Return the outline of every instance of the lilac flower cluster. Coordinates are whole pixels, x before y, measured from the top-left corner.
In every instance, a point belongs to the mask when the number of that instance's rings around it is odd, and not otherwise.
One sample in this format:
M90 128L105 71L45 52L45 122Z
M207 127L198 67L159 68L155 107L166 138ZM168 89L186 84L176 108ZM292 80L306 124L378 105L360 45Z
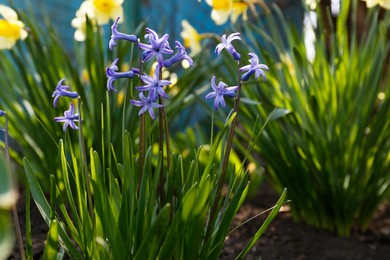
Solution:
M72 129L77 130L79 129L75 123L76 122L80 120L79 115L78 113L75 113L74 104L70 103L69 109L64 112L64 116L55 117L54 120L57 122L62 122L64 123L63 127L63 131L67 131L66 130L69 125ZM78 98L79 98L79 94L77 92L73 92L69 91L70 87L62 84L65 80L66 79L61 79L58 83L54 92L53 93L52 97L54 97L53 105L55 108L60 97L68 97L73 99Z
M216 78L214 75L211 80L211 86L213 91L206 95L206 99L214 98L214 109L218 110L219 105L226 106L225 102L224 97L233 98L236 96L236 91L239 90L243 81L247 81L254 73L256 80L261 75L265 83L266 77L264 70L268 70L267 66L259 63L259 60L257 55L253 53L248 53L251 58L249 61L251 63L240 68L239 67L239 71L245 72L241 77L240 81L238 86L228 87L228 85L221 81L216 86ZM217 45L215 51L219 56L224 48L233 56L233 58L240 64L241 55L237 51L232 44L232 41L237 40L241 40L240 33L233 33L228 36L224 34L221 38L222 42Z
M193 62L192 59L188 56L185 49L181 43L177 41L175 42L176 48L176 53L171 48L168 41L170 35L166 34L161 37L153 30L149 28L146 28L146 33L144 37L147 41L146 43L142 43L136 36L122 33L117 30L119 17L111 27L112 33L109 45L110 50L117 45L116 40L125 40L130 42L137 43L139 49L143 51L141 56L143 64L155 58L158 64L154 71L154 75L150 76L146 74L140 75L140 69L134 68L126 72L118 72L117 59L113 62L111 66L106 69L106 75L108 79L107 84L107 89L110 91L117 91L113 86L114 81L121 78L132 78L135 76L139 76L144 85L138 86L135 88L140 91L139 96L140 100L130 100L130 103L135 106L141 107L139 114L140 115L148 111L152 119L156 118L153 109L163 107L162 103L158 103L159 99L167 99L168 96L163 87L170 85L170 81L162 79L162 69L171 67L175 63L181 62L183 60L187 60L192 67Z

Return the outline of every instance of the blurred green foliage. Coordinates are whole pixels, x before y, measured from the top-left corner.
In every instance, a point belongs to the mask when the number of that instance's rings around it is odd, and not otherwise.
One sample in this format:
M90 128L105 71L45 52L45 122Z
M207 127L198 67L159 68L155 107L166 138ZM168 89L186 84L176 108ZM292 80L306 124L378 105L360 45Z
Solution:
M4 159L0 157L0 181L1 179L0 188L0 246L1 258L6 257L11 253L14 246L15 241L15 237L11 215L11 208L15 205L17 198L17 194L14 188L14 183Z
M264 23L249 23L244 25L247 44L257 53L263 53L262 61L269 66L268 81L266 88L253 82L243 87L243 93L250 99L248 105L242 109L241 120L246 123L260 116L260 121L264 120L269 112L278 106L286 116L268 124L254 149L261 155L257 159L263 162L270 181L280 192L284 186L289 189L289 196L294 217L315 226L335 231L340 235L348 235L353 225L366 228L373 214L380 203L388 199L390 186L390 90L389 43L390 13L385 11L384 17L379 18L379 7L369 10L365 22L368 26L366 31L357 31L357 19L363 19L356 16L357 1L342 1L340 11L334 25L331 21L330 9L323 12L317 10L317 25L314 29L316 39L312 47L315 51L315 57L311 62L307 57L308 48L305 44L304 37L274 6L273 15L269 15ZM254 133L248 125L244 125L243 136ZM255 102L260 98L260 103Z
M136 80L129 83L123 80L115 83L120 91L107 97L105 68L109 66L116 56L122 57L118 63L118 67L122 70L137 65L131 63L138 60L137 51L131 46L120 42L114 53L109 52L107 31L109 26L103 27L96 27L87 21L87 34L86 41L81 43L75 42L74 50L67 52L60 41L56 29L52 27L48 20L46 27L39 26L35 17L27 13L19 12L19 17L26 25L30 35L22 42L18 42L11 51L0 51L0 85L11 91L0 91L0 101L3 110L8 111L10 123L11 153L12 157L17 163L22 164L22 159L25 155L32 164L39 179L45 183L44 187L50 187L48 174L61 174L58 167L59 163L58 152L57 140L63 136L61 124L55 123L53 118L62 114L69 105L60 99L57 108L53 108L51 96L59 80L65 78L65 84L78 93L83 101L83 116L86 146L95 148L99 153L111 146L117 147L119 152L116 156L120 157L122 143L121 132L125 129L135 135L139 132L134 122L138 122L138 109L127 109L125 114L121 113L126 104L134 96L132 87L138 84ZM207 71L204 65L207 61L201 54L196 61L197 70L185 70L179 66L174 66L175 72L181 75L179 82L173 86L171 91L174 93L167 102L167 116L172 123L171 128L177 131L184 131L189 122L194 123L191 117L184 116L180 113L184 108L191 109L195 100L195 87L205 80ZM113 113L110 117L112 126L119 126L110 128L110 137L106 136L106 143L101 143L102 126L107 123L101 121L101 115L107 111L107 105ZM124 26L131 34L139 35L144 28L143 22L136 28L128 28L134 25L131 23ZM77 139L70 136L72 143L76 143ZM150 122L150 128L155 129L156 125ZM144 69L146 73L151 69L150 65ZM137 140L133 140L135 146Z

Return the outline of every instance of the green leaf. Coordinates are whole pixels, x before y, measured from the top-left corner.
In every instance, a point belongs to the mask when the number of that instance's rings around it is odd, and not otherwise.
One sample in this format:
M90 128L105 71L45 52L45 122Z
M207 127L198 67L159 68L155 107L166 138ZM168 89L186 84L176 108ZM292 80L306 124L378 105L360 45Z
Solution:
M273 110L269 116L269 120L271 121L276 120L290 113L291 111L287 109L277 108L274 110Z
M17 195L14 189L11 177L3 159L4 158L0 158L0 212L0 251L2 255L6 258L12 251L14 244L14 232L12 228L13 224L11 220L11 213L10 208L14 206L17 199Z
M244 259L246 255L249 251L255 244L256 242L261 236L271 223L278 213L281 207L285 201L287 194L287 189L284 189L284 190L282 194L269 215L262 225L256 233L251 239L247 245L241 252L237 257L236 259Z
M10 212L3 209L0 209L0 251L3 257L4 256L7 260L7 256L11 253L14 246L14 242L15 240L13 232L12 225L11 216L10 218L11 213Z
M221 251L223 245L231 224L237 211L238 211L246 196L248 191L249 183L247 180L247 172L241 178L240 182L237 188L234 192L233 197L227 207L223 212L221 217L222 219L218 227L215 227L216 233L212 236L213 242L209 247L208 258L212 259L216 259Z
M42 259L46 260L57 259L58 243L58 222L55 220L53 220L50 225L49 231L47 235L46 243Z
M161 210L154 221L149 229L146 233L142 240L142 243L136 253L134 260L141 259L139 260L148 259L156 259L160 245L161 240L163 239L167 231L167 228L169 223L171 207L170 204L166 204Z
M25 171L27 178L29 182L30 190L37 207L45 221L49 226L50 220L50 207L48 202L45 197L37 179L31 166L27 159L25 157L24 161ZM60 239L63 243L63 245L70 255L75 259L84 259L76 248L71 240L61 226L59 226L58 231Z
M0 157L0 181L1 179L0 186L0 209L9 209L15 204L17 199L17 195L13 185L13 181L11 176L5 164L4 160Z
M187 192L184 196L180 206L174 217L173 222L160 249L158 256L159 259L167 259L171 257L175 249L180 238L186 229L186 225L190 218L193 217L191 213L191 209L193 208L195 203L198 190L198 185L196 182Z

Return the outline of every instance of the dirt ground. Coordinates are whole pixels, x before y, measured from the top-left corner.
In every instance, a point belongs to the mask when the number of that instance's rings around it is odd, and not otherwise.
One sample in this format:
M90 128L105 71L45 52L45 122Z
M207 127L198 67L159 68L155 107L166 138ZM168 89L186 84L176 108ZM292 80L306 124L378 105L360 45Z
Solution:
M280 211L274 220L247 256L246 259L253 259L272 260L276 259L317 260L379 260L390 259L390 203L381 205L370 225L369 229L365 232L357 230L353 230L351 236L347 238L341 238L330 232L314 228L303 223L294 222L287 206L281 213ZM227 239L224 250L220 259L233 259L244 247L248 241L261 225L267 214L249 223L233 232ZM265 184L257 196L243 206L239 212L232 226L234 227L253 216L260 213L274 205L279 196L269 187Z
M276 259L319 260L325 259L332 260L347 260L351 259L356 260L375 260L390 259L390 204L383 204L376 214L369 229L365 232L354 230L349 238L341 238L329 232L316 229L302 223L297 223L293 221L290 213L287 208L280 212L260 239L246 257L246 259L255 259L272 260ZM259 227L266 216L265 214L239 228L230 234L226 240L225 246L221 255L220 259L226 260L235 258ZM233 228L255 215L260 213L274 205L278 198L277 194L270 188L266 185L260 189L259 194L244 204L234 220L232 227ZM31 215L32 227L34 259L38 259L42 256L44 243L46 237L47 227L34 204L32 203ZM26 226L24 224L25 212L23 196L20 197L18 209L23 234ZM15 252L9 259L19 259L16 247Z

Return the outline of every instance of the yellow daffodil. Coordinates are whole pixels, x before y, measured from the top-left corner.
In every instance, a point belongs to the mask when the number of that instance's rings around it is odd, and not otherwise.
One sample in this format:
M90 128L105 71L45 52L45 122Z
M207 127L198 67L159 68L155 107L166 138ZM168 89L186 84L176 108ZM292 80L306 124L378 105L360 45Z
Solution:
M248 20L247 12L249 6L252 12L256 13L255 3L259 5L263 8L265 13L269 13L270 12L267 6L263 0L244 0L240 1L226 0L206 0L207 4L208 4L212 7L211 18L217 25L221 25L225 23L230 18L232 23L236 23L241 14L244 21Z
M24 28L25 27L24 23L18 20L18 16L16 12L11 8L4 5L0 5L0 49L10 49L13 47L17 40L24 40L28 35Z
M84 41L86 36L86 15L94 24L101 25L107 24L110 20L114 20L118 17L122 18L117 22L120 23L124 22L123 15L123 9L122 5L124 0L86 0L81 4L79 9L76 12L76 17L72 21L72 27L76 28L75 32L74 37L76 41Z
M98 25L102 25L108 23L110 19L114 20L118 17L123 17L123 10L122 3L123 5L123 0L86 0L92 2L95 9L95 13L97 22ZM123 22L123 19L121 19L121 22Z
M240 15L242 15L243 20L245 21L248 19L247 14L247 12L249 5L247 2L233 2L231 13L231 17L230 15L231 21L232 23L236 23Z
M225 23L228 19L231 13L232 8L233 4L233 0L206 0L206 3L212 7L211 17L214 22L218 25L221 25Z
M94 7L91 1L84 1L76 12L76 17L73 19L71 23L72 27L76 28L76 30L74 34L74 37L76 41L84 41L86 36L86 19L87 15L88 17L91 21L95 21L95 14Z
M390 0L364 0L362 1L366 1L367 7L367 8L371 8L379 4L382 7L386 9L390 9Z
M202 37L192 25L186 20L182 20L181 24L183 29L180 34L180 35L183 39L185 48L189 48L192 50L189 54L189 56L193 57L197 55L197 54L201 52L201 45L200 40L201 42Z

